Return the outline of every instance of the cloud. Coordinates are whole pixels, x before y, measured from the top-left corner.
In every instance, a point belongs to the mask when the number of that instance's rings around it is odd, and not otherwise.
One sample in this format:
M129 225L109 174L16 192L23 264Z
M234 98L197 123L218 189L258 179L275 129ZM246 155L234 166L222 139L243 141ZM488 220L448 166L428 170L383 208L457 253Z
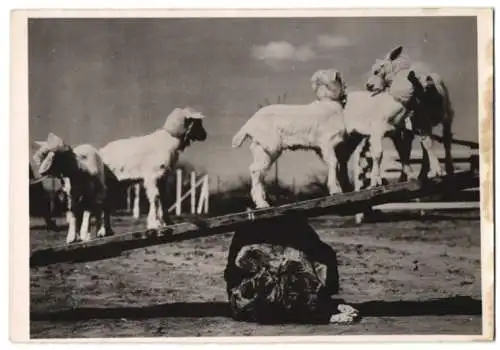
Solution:
M342 36L338 36L328 35L325 34L323 35L318 36L317 40L317 44L319 47L326 48L333 48L350 46L352 44L350 40L346 37Z
M265 45L255 46L252 49L252 56L256 59L265 61L270 64L280 61L297 61L304 62L316 58L316 53L308 46L304 45L300 46L296 46L286 41L274 41Z
M321 58L326 54L321 52L321 49L329 49L341 47L351 46L352 42L346 37L323 34L318 36L315 40L307 44L301 45L295 45L287 41L271 41L264 45L252 46L252 58L263 61L274 68L278 68L282 67L283 62L304 62Z

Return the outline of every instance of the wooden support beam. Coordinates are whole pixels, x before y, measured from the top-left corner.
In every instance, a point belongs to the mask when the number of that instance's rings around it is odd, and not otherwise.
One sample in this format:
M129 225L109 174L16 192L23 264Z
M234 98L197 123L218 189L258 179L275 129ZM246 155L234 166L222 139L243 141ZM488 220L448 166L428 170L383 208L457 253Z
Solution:
M122 252L171 242L211 235L224 232L230 232L254 220L260 220L282 218L288 215L303 215L309 217L319 216L327 214L354 214L379 204L401 201L423 196L459 190L479 186L479 179L476 174L466 171L447 177L439 177L423 181L413 180L403 183L397 183L356 192L342 193L284 205L245 212L236 213L210 218L198 218L192 221L169 226L160 232L152 231L143 231L127 233L80 243L65 245L34 251L30 258L30 267L43 266L63 262L79 262L100 260L119 256Z
M472 149L479 149L479 143L471 141L462 140L456 139L452 139L451 141L453 145L454 144L468 147ZM436 135L432 134L431 137L434 141L439 141L437 142L443 143L444 139L443 137Z
M409 202L407 203L390 203L382 204L372 207L376 210L387 211L394 211L417 210L446 210L469 209L480 209L480 202Z

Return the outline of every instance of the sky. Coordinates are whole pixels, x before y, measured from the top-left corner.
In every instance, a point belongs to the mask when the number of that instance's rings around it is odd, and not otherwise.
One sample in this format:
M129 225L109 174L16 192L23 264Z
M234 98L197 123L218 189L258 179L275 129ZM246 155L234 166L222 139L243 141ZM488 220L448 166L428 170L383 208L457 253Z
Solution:
M374 60L383 57L393 48L401 44L411 60L422 63L442 76L448 87L456 114L453 130L456 138L478 141L477 60L476 22L474 17L388 17L340 18L260 18L56 19L29 19L29 117L30 141L44 140L51 131L73 146L87 142L99 148L116 139L147 134L162 126L167 116L175 107L191 106L206 115L204 122L208 135L206 142L192 144L180 157L222 183L229 183L241 176L247 176L251 158L248 143L237 149L231 149L231 138L266 99L272 103L286 93L286 102L292 104L309 103L315 98L309 80L317 69L335 68L341 72L350 90L362 89ZM302 152L284 153L279 162L280 179L286 182L304 183L312 176L327 169L314 153Z

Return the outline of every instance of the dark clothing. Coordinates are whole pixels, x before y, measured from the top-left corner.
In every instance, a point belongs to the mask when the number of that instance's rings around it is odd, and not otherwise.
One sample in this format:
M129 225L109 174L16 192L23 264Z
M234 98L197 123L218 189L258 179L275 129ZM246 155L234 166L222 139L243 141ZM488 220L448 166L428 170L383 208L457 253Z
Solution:
M328 323L332 310L330 303L330 295L338 293L339 285L336 254L330 246L320 240L318 235L308 223L306 218L291 217L253 223L235 232L229 251L228 260L224 275L232 312L234 319L264 323L303 322L310 323Z

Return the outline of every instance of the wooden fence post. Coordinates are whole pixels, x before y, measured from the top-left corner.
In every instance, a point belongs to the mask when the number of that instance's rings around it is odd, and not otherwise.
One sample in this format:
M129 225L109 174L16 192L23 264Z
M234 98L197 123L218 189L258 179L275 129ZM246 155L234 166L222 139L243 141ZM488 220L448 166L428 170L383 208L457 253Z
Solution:
M204 192L203 190L204 196L205 205L204 208L205 214L208 214L209 207L209 203L210 187L209 176L207 175L205 175L205 180L203 186Z
M55 207L55 195L56 191L55 189L56 185L56 180L53 176L51 179L52 184L51 188L49 192L49 204L48 202L49 208L49 217L52 217ZM45 189L43 186L43 182L41 182L43 191L45 191Z
M198 214L201 214L203 211L206 215L208 213L209 205L209 179L208 175L205 175L202 182L201 187L199 201L197 211Z
M181 211L182 199L181 200L182 194L182 171L181 169L177 169L176 184L176 215L180 216L181 215Z
M192 170L190 179L191 181L191 213L194 214L196 213L196 173L193 171Z
M132 192L134 187L132 186L128 186L126 190L126 209L128 213L132 212L132 200L131 202Z

